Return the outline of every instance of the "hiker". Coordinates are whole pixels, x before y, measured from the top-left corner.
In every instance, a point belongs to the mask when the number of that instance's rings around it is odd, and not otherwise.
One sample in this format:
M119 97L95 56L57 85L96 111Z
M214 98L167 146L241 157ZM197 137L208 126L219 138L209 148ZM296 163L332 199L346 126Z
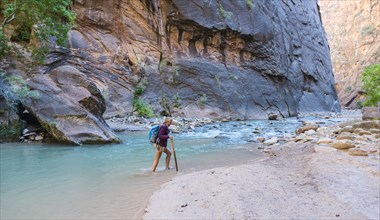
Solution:
M164 123L161 125L159 130L158 135L157 143L155 144L156 152L154 159L154 161L152 166L152 170L154 173L159 162L161 156L163 151L167 156L166 157L166 169L170 169L169 166L170 161L171 153L167 148L167 140L169 139L173 140L173 136L169 136L169 131L168 127L172 124L172 118L168 117L166 117Z

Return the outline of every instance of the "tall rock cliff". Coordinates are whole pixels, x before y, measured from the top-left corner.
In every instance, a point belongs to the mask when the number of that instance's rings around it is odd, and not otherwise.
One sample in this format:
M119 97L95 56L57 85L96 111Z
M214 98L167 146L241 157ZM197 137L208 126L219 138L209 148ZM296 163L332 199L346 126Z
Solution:
M365 66L376 63L380 63L380 0L362 0L348 1L330 0L328 1L319 1L323 23L326 31L330 46L333 67L337 85L336 85L338 96L342 106L353 108L357 108L357 103L363 100L363 92L361 89L361 83L360 76Z
M303 1L297 0L259 1L249 0L74 0L73 8L77 14L76 27L69 32L69 49L56 47L48 56L44 65L28 73L28 84L31 90L40 91L40 98L24 102L25 107L55 139L74 144L89 143L118 142L119 140L103 120L102 116L109 117L133 113L144 105L150 107L157 113L193 117L230 117L234 119L252 119L267 118L269 113L274 113L283 117L295 116L299 113L318 111L340 111L340 106L337 97L330 58L329 48L321 21L316 0Z
M309 111L340 111L336 93L327 40L322 25L316 1L283 0L279 1L260 1L200 0L196 1L180 0L148 0L134 1L112 0L108 1L94 0L75 0L74 9L77 13L77 27L70 32L71 51L62 60L88 75L105 95L107 104L106 117L131 112L137 88L144 92L137 98L152 106L155 112L163 112L190 117L211 116L228 116L240 118L266 118L269 111L286 117Z

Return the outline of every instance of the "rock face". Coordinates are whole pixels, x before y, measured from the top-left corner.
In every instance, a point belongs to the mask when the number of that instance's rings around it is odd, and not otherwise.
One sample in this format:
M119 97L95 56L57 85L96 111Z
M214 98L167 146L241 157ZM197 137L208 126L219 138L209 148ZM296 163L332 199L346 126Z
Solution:
M109 1L78 0L72 5L77 14L77 27L70 32L70 52L55 57L51 65L62 63L73 66L88 76L103 94L107 107L105 117L131 113L134 94L137 89L143 89L143 93L138 98L151 106L157 113L161 112L190 117L212 117L267 118L268 113L272 112L283 117L293 116L300 112L321 111L340 111L336 93L327 40L321 22L316 1L230 1L202 0L196 1L178 0L126 1L113 0Z
M361 83L360 76L365 66L376 63L380 63L380 1L364 0L346 1L330 0L328 1L319 1L323 23L330 46L332 61L335 77L338 96L342 106L356 108L358 102L363 101L363 92L361 89Z
M362 119L365 120L380 119L380 106L376 107L363 107L362 110Z
M96 86L88 80L84 74L71 66L64 65L56 68L48 74L37 75L29 80L28 84L32 90L39 90L39 98L29 100L26 104L30 113L36 117L44 129L57 140L64 143L73 144L102 143L121 142L108 126L102 117L106 107L100 92Z

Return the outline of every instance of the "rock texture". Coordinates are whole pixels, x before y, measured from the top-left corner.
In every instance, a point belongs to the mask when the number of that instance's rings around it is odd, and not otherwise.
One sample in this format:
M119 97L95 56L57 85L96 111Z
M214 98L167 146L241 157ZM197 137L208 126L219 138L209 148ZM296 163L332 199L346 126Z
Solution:
M358 102L363 101L364 97L361 88L361 83L360 76L365 66L376 63L380 63L380 2L375 0L362 0L348 1L331 0L327 1L319 1L323 23L330 46L332 61L335 77L338 96L342 106L356 108Z
M100 92L94 84L88 81L86 75L71 66L61 66L52 70L49 74L37 75L29 80L28 84L32 90L39 91L39 99L30 99L26 104L30 113L36 117L44 129L57 140L64 143L73 144L102 143L121 142L108 126L102 117L106 107Z
M45 65L26 73L30 77L29 86L41 94L41 98L23 103L25 107L55 139L72 144L107 142L119 141L104 121L103 117L132 115L135 111L133 104L136 100L143 102L157 113L189 117L213 117L233 119L267 119L269 114L285 117L316 111L340 111L330 59L329 48L321 21L316 0L307 1L289 0L276 1L184 0L152 0L148 1L110 0L74 0L73 8L77 14L76 27L69 32L69 49L54 47L46 60Z
M363 107L362 110L362 118L363 120L380 119L380 105L377 107Z
M164 112L175 115L194 117L208 116L215 117L227 116L241 118L266 118L270 111L283 117L294 116L299 112L322 111L340 111L334 84L334 79L331 66L328 45L318 12L316 1L214 1L161 0L145 1L102 1L76 0L73 7L77 14L77 27L69 33L72 50L64 60L84 73L106 94L107 108L105 116L120 115L131 112L134 93L137 88L145 89L140 99L154 108L155 112Z

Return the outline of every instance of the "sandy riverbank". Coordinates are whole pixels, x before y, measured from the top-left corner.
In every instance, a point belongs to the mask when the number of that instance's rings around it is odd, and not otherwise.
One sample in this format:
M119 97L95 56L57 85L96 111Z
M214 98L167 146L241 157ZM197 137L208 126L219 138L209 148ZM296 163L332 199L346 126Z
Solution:
M212 169L180 176L165 184L150 199L143 218L148 219L299 219L380 219L380 198L379 144L378 140L369 144L379 150L366 156L351 156L347 152L310 142L298 143L293 142L282 144L271 150L267 158L237 166Z

